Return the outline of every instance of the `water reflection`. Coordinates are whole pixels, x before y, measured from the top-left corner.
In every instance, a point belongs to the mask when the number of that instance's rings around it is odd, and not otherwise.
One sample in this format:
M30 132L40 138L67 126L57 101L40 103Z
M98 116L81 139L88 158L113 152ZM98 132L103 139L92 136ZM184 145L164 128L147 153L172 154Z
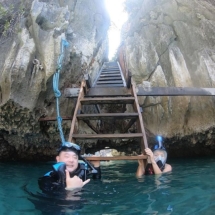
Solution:
M144 190L143 189L142 194L147 194L147 202L145 205L145 209L142 214L160 214L162 210L162 214L170 214L173 212L173 208L170 203L171 194L170 189L171 191L171 181L172 173L170 172L171 173L167 173L159 175L143 175L142 177L138 177L137 180Z
M116 162L102 168L102 181L92 181L82 190L66 196L45 196L38 191L37 178L49 168L49 165L26 166L20 167L16 165L12 166L2 166L2 176L0 180L2 193L0 197L2 214L30 214L34 215L38 214L56 215L60 214L85 215L95 215L108 214L115 215L121 214L125 215L166 214L196 214L200 215L213 214L215 207L215 193L214 188L215 184L214 180L215 172L210 170L215 169L215 160L186 161L182 160L171 163L174 168L173 173L166 173L159 176L146 176L137 180L135 176L135 171L137 166L137 162ZM23 189L19 188L28 181L27 189L28 193L23 194ZM14 172L16 177L12 177ZM30 173L25 175L26 171Z

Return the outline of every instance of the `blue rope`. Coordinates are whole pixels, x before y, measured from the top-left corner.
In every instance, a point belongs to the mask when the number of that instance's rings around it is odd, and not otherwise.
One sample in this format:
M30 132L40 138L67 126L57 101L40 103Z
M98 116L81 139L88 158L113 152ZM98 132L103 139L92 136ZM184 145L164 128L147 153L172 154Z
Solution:
M53 77L53 88L56 99L56 104L57 116L58 130L59 130L62 143L63 146L66 144L62 128L62 119L60 115L59 100L60 95L61 97L61 93L59 89L58 90L59 82L60 72L62 68L62 63L64 56L64 51L65 47L68 47L69 43L65 40L62 39L61 44L61 52L58 59L57 64L57 69Z

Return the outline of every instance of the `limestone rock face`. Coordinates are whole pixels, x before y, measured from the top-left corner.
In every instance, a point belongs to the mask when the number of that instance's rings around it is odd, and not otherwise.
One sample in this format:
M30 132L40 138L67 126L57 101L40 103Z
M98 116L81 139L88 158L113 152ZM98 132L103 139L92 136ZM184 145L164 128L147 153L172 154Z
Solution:
M0 4L0 102L0 142L4 142L4 147L15 147L18 157L33 156L46 154L49 147L59 144L59 135L56 124L44 123L39 123L38 118L45 116L56 116L55 98L52 87L52 77L56 70L58 57L61 52L61 40L65 39L69 42L69 46L65 51L64 59L60 76L59 90L63 91L67 87L78 87L79 83L82 79L84 74L89 73L93 79L103 62L107 60L107 32L109 25L109 18L106 11L103 0L87 1L89 0L70 0L66 1L62 0L31 0L27 1L15 0L3 0ZM60 102L61 116L72 115L72 110L75 102L61 97ZM68 132L70 123L62 125L65 132Z
M140 86L181 87L196 87L215 88L215 1L209 0L143 0L127 0L126 2L129 19L123 29L122 36L124 43L125 53L129 69L132 73L135 83ZM214 145L214 134L212 131L215 124L215 101L213 97L199 97L195 96L191 97L152 97L140 98L141 105L144 109L143 118L148 130L154 134L160 134L168 138L175 137L174 141L183 137L197 135L210 130L210 141L206 134L202 141L210 145ZM199 143L198 141L190 142L192 146Z

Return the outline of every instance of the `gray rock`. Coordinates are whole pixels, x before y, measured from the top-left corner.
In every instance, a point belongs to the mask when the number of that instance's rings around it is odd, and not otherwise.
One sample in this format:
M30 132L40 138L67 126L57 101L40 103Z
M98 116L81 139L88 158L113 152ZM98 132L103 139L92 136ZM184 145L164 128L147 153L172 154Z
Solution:
M132 72L132 76L137 85L144 87L147 81L151 86L170 87L203 87L214 88L215 84L215 5L214 1L200 0L194 0L190 1L184 0L146 0L142 1L138 0L131 1L127 0L127 9L129 13L129 18L123 29L122 36L124 43L124 47L129 70ZM178 144L186 137L191 138L194 134L202 137L202 133L214 128L214 122L215 114L213 97L165 97L149 97L139 98L140 104L144 108L143 117L147 130L155 135L160 134L169 139L173 138L175 143ZM205 136L205 145L209 141L206 134ZM200 144L198 141L194 143L196 147Z
M69 46L66 50L60 77L59 88L62 92L67 87L78 87L82 79L84 74L89 73L93 79L103 62L107 60L107 32L109 25L109 18L105 9L103 0L97 0L92 2L87 0L68 1L56 0L33 0L29 1L13 0L3 0L0 4L0 50L0 125L0 136L10 145L16 148L18 156L23 158L31 156L35 158L39 155L47 154L47 150L60 144L58 131L56 123L39 123L38 118L48 116L56 116L55 98L52 87L52 77L56 70L58 57L60 53L61 38L65 38L69 42ZM60 106L61 116L72 115L75 101L61 97L60 102ZM64 122L63 128L67 140L70 123ZM53 156L56 151L51 150L48 156ZM37 146L46 143L40 147Z

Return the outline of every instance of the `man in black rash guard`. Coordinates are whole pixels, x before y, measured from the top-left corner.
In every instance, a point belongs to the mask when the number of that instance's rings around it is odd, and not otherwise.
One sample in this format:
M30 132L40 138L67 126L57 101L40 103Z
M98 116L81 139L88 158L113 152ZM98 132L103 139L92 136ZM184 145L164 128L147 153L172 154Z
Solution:
M53 170L47 173L42 177L38 179L39 188L45 193L58 193L62 191L68 190L72 190L76 188L80 188L89 182L88 175L92 174L93 179L101 179L100 161L95 161L90 163L82 158L80 155L80 147L73 143L66 142L66 144L62 146L58 151L56 158L57 163L53 166ZM79 159L83 161L81 163Z

